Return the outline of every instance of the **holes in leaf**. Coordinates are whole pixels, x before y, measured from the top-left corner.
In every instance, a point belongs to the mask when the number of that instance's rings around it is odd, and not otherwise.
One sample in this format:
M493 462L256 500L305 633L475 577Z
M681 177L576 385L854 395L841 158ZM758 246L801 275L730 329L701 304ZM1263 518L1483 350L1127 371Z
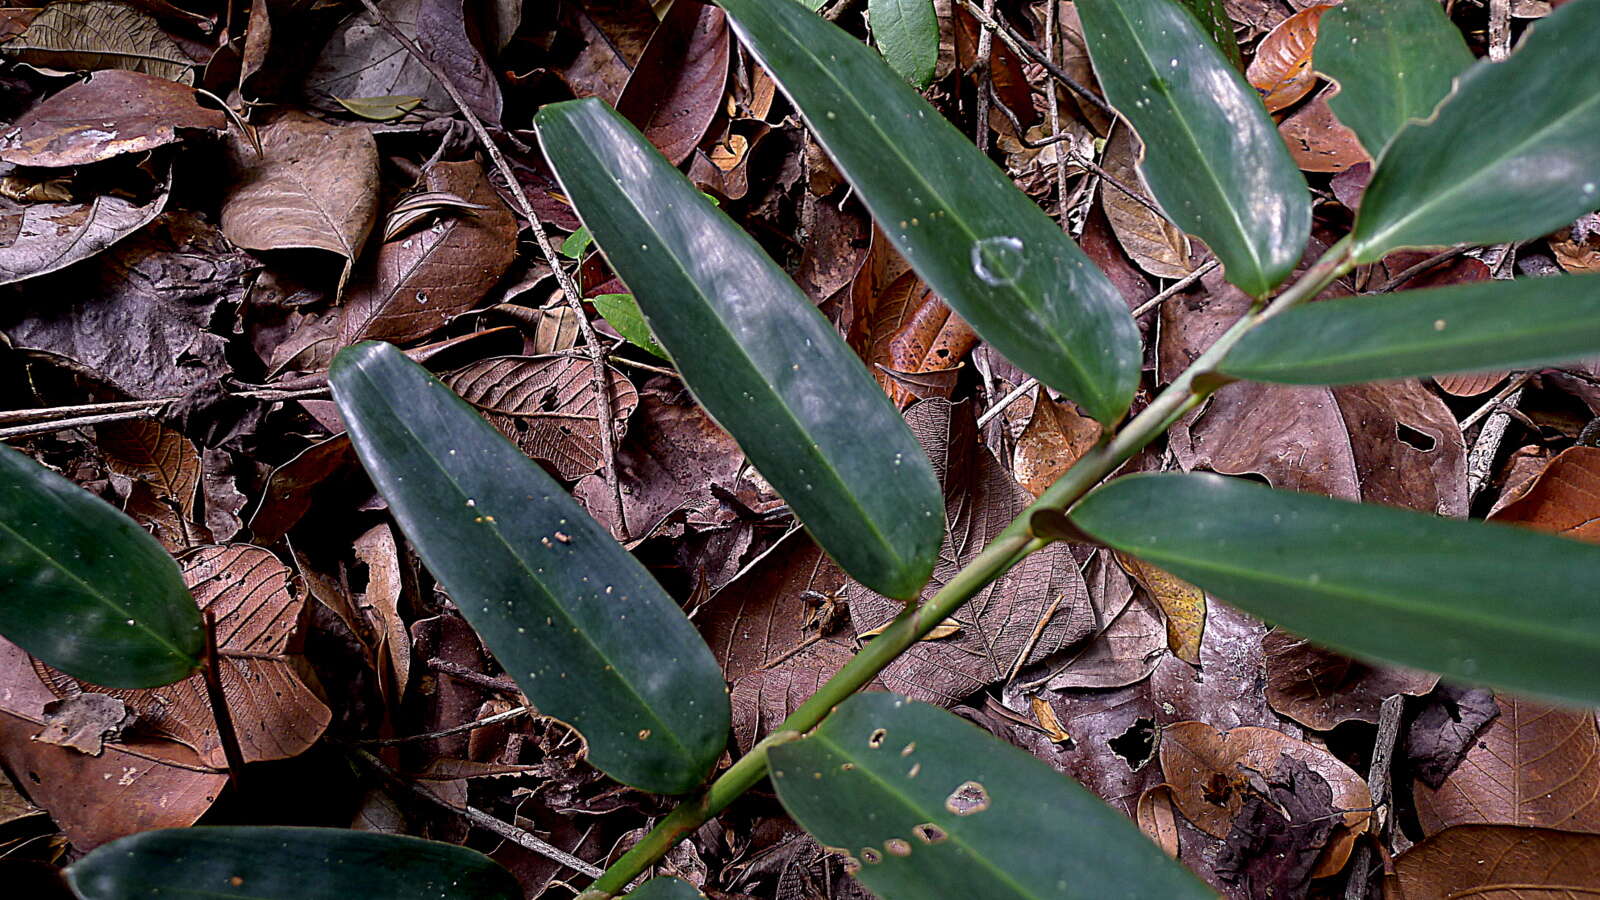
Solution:
M1396 422L1396 431L1398 439L1421 452L1433 452L1437 445L1436 439L1431 435L1401 423Z
M892 838L885 841L885 850L891 855L899 857L907 857L911 855L912 848L909 842L900 838Z
M957 816L965 816L986 810L989 806L990 800L986 790L979 782L967 781L956 788L945 800L945 808Z
M869 864L876 864L882 861L882 854L874 848L869 847L862 849L860 857L862 862Z
M870 747L876 749L881 747L887 735L886 729L878 728L871 733L868 743Z
M1107 742L1108 747L1134 771L1138 771L1148 764L1154 755L1156 731L1153 719L1140 716L1123 733Z
M948 834L939 826L933 823L923 823L914 826L912 830L914 836L924 843L930 845L940 843L948 839Z

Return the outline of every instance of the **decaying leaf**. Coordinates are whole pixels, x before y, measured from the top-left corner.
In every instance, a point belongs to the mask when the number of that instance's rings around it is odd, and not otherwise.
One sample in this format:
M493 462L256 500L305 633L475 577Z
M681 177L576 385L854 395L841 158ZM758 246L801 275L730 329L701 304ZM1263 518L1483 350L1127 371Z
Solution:
M1549 461L1535 478L1524 484L1496 510L1492 518L1497 521L1525 525L1581 540L1600 543L1600 448L1575 445Z
M104 424L96 429L99 446L112 473L140 481L149 488L154 502L139 508L130 501L128 512L143 524L155 527L159 539L166 532L176 539L164 542L172 550L186 548L199 540L199 530L194 524L202 475L200 455L192 442L177 431L152 420L139 419Z
M1266 696L1273 709L1315 731L1330 731L1343 722L1358 721L1377 724L1383 700L1395 694L1426 695L1438 682L1438 676L1414 670L1363 663L1320 648L1285 632L1274 630L1262 640L1267 670Z
M1246 72L1247 81L1260 93L1269 112L1276 112L1293 104L1306 95L1316 83L1312 63L1321 17L1333 4L1309 6L1279 23L1258 45L1255 56Z
M383 522L356 539L353 546L356 558L367 566L367 583L359 605L375 643L374 661L379 668L379 683L385 698L396 706L402 700L410 677L411 661L411 644L409 632L399 610L403 587L399 549L391 527Z
M165 208L169 193L165 184L152 196L142 202L107 193L83 202L51 202L18 204L8 200L0 200L0 233L9 237L0 248L0 284L8 284L56 271L97 254L150 223Z
M976 333L912 272L907 271L891 283L875 298L854 339L856 349L894 402L903 409L918 399L916 393L896 379L892 373L911 375L954 371L977 341Z
M1166 621L1167 646L1178 658L1195 665L1199 664L1206 614L1206 595L1202 590L1158 568L1133 557L1117 552L1116 557L1118 562L1145 590L1162 610Z
M346 260L339 282L340 293L375 221L377 208L378 150L370 132L360 127L335 127L299 113L291 113L258 130L260 155L243 140L232 141L233 184L222 207L219 226L233 244L252 250L317 249L337 254Z
M265 549L247 545L201 547L179 559L184 578L201 607L216 616L222 686L246 762L283 759L299 755L317 741L331 720L331 712L303 681L294 661L296 634L305 600L291 586L292 572ZM35 666L51 691L63 699L87 692L106 694L121 700L138 718L140 730L190 747L211 767L227 765L201 675L161 688L138 690L106 689L82 682L39 663Z
M484 413L486 418L531 457L550 462L564 479L573 480L593 473L605 466L600 440L600 403L592 360L569 356L503 357L482 360L446 376L445 383ZM621 441L628 420L638 403L638 394L626 376L608 366L615 440Z
M1328 105L1326 95L1319 95L1280 124L1279 131L1297 166L1303 171L1323 173L1341 173L1356 165L1371 160L1354 131L1340 123Z
M1113 561L1109 549L1096 553L1084 569L1093 616L1094 633L1085 642L1057 654L1060 660L1048 660L1040 667L1050 674L1046 686L1053 690L1109 689L1142 682L1151 675L1165 656L1166 634L1159 611L1134 591L1122 569Z
M153 17L129 4L107 0L62 0L44 6L20 35L0 47L0 52L41 69L63 71L130 70L188 84L192 82L194 63Z
M1495 826L1459 826L1433 836L1397 858L1392 883L1396 900L1433 900L1437 898L1485 898L1489 900L1564 900L1600 894L1600 835L1572 833L1542 828Z
M1081 414L1068 401L1057 402L1042 394L1034 401L1032 413L1018 438L1012 458L1013 475L1018 482L1037 498L1100 439L1102 429L1098 422Z
M69 748L91 756L100 756L104 751L105 741L120 738L124 729L134 722L135 717L120 699L103 694L83 693L46 704L44 711L45 728L34 738L41 742Z
M223 111L201 105L194 89L162 77L118 69L98 72L86 81L69 86L27 112L0 135L0 160L22 166L55 167L84 165L121 155L146 152L176 142L193 133L219 133L227 126Z
M1181 278L1192 272L1190 243L1186 233L1145 204L1154 204L1137 166L1143 147L1133 130L1125 126L1115 129L1107 144L1101 162L1103 168L1125 188L1138 192L1142 203L1117 186L1108 184L1101 187L1101 203L1114 233L1131 259L1145 272L1163 278Z

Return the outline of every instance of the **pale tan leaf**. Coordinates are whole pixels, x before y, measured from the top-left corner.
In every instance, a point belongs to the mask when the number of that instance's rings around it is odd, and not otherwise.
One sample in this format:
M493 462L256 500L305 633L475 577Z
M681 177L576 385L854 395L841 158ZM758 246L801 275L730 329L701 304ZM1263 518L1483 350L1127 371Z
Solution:
M110 0L64 0L47 5L16 39L0 46L0 52L44 70L89 71L115 68L136 71L187 84L192 83L194 64L152 16L130 5Z
M1101 187L1101 202L1116 237L1135 264L1149 274L1164 278L1181 278L1193 272L1190 241L1183 231L1117 186L1104 183ZM1102 167L1124 187L1137 192L1146 203L1153 203L1136 166L1142 155L1142 144L1130 128L1123 126L1115 129L1107 143L1101 162Z

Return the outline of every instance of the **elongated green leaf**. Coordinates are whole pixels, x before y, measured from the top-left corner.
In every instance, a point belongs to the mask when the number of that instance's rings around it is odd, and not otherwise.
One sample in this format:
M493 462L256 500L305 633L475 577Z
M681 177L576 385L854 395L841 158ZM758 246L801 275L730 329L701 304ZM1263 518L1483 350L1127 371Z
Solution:
M545 153L566 192L618 275L632 288L639 307L697 399L736 438L756 467L788 502L819 543L853 577L886 596L915 597L930 576L943 533L943 504L931 464L901 417L833 327L762 249L651 147L633 127L599 100L586 100L547 106L535 119Z
M926 88L933 79L938 60L939 28L933 0L868 0L868 20L874 41L892 69L908 82L919 89Z
M1593 675L1600 656L1600 547L1514 527L1439 518L1409 511L1270 489L1247 481L1216 476L1163 474L1120 477L1088 496L1071 513L1071 520L1088 535L1151 563L1252 614L1343 652L1587 705L1600 705L1600 684Z
M1310 197L1303 179L1254 90L1208 39L1189 12L1171 0L1082 0L1077 4L1094 67L1109 102L1128 119L1145 142L1145 157L1140 167L1156 199L1179 227L1203 239L1223 263L1227 280L1253 296L1263 296L1290 274L1303 252L1310 228Z
M645 569L580 508L559 485L452 392L389 344L365 343L341 352L329 372L333 393L357 453L404 533L499 661L540 711L572 725L588 740L589 762L621 782L659 793L682 793L697 786L722 750L731 718L720 669L692 626Z
M1210 890L1162 852L1136 826L1087 791L1034 758L945 711L889 693L872 692L849 697L808 738L768 750L772 779L786 808L821 844L844 851L857 878L882 900L948 898L1094 898L1178 899L1215 897Z
M1179 0L1199 21L1204 31L1208 34L1227 60L1237 69L1243 71L1245 66L1236 33L1236 25L1227 11L1223 0Z
M1397 132L1409 121L1427 118L1452 89L1455 78L1475 62L1462 35L1435 0L1348 0L1323 15L1314 58L1315 69L1339 84L1339 93L1328 101L1341 123L1353 129L1372 158L1377 160Z
M889 70L879 56L837 27L791 4L757 0L720 0L741 39L779 83L892 242L928 284L998 351L1046 384L1067 395L1100 422L1111 423L1125 414L1138 383L1141 341L1120 293L1069 238L960 132Z
M688 882L678 878L662 876L658 876L647 881L637 889L626 895L628 900L704 900L705 895Z
M1357 262L1372 261L1397 248L1511 241L1538 237L1600 207L1600 85L1600 67L1594 64L1594 42L1600 31L1600 0L1574 0L1532 26L1511 58L1499 63L1481 62L1468 69L1432 119L1403 128L1387 147L1362 200L1352 237Z
M200 900L352 900L357 897L390 900L520 900L522 893L514 877L503 867L476 851L448 844L414 838L331 828L279 827L198 827L144 832L103 845L67 869L68 882L81 900Z
M669 354L657 343L632 294L602 294L590 299L597 310L624 339L662 359L670 360Z
M1227 356L1219 369L1225 374L1247 380L1299 384L1339 384L1470 371L1536 367L1600 354L1600 275L1586 275L1485 282L1320 302L1292 309L1253 328Z
M155 540L119 511L16 451L0 446L0 633L39 658L74 677L110 687L131 688L155 687L181 680L198 669L205 641L199 608L187 589L175 562Z

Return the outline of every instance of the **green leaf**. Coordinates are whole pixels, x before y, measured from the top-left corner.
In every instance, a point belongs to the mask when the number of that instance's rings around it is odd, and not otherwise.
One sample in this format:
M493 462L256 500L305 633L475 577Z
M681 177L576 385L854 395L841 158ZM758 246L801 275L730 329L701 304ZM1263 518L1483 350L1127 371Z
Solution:
M541 144L563 188L618 275L629 286L654 333L703 407L734 435L754 465L788 503L823 548L853 577L882 594L903 599L916 596L930 575L941 541L944 521L942 497L929 460L896 410L831 324L751 237L715 207L626 121L599 100L548 105L535 117ZM815 19L797 6L785 3L797 16Z
M1339 91L1328 103L1341 122L1355 132L1372 158L1378 160L1396 133L1410 121L1426 119L1451 91L1455 78L1475 61L1462 35L1436 0L1349 0L1323 14L1313 61L1316 69L1339 85Z
M1138 333L1120 293L1078 247L972 143L888 68L879 56L837 27L791 4L756 0L721 0L739 37L778 82L896 248L928 284L994 348L1042 382L1067 395L1103 424L1117 421L1126 412L1138 383L1141 354Z
M868 21L874 41L890 67L909 83L919 89L926 88L933 80L938 59L939 28L933 0L868 0Z
M520 900L523 894L511 873L479 852L452 845L414 838L331 828L285 827L196 827L147 831L101 846L65 870L70 886L82 900L122 900L133 897L169 900L349 900L368 897L389 900Z
M565 257L576 260L582 257L592 242L592 238L586 227L580 226L577 230L571 233L563 242L558 251Z
M1458 372L1538 367L1600 354L1600 275L1575 275L1477 283L1319 302L1291 309L1252 328L1222 362L1220 371L1235 378L1293 384L1341 384Z
M1172 0L1082 0L1077 4L1094 68L1109 101L1133 126L1146 144L1141 169L1155 198L1178 226L1204 240L1224 265L1227 280L1254 296L1263 296L1290 274L1302 255L1310 231L1310 198L1305 182L1255 91L1209 40L1190 13Z
M16 451L0 445L0 633L38 658L74 677L109 687L146 689L178 681L198 670L204 646L204 630L198 606L188 591L176 563L154 539L118 510Z
M1145 560L1247 612L1342 652L1589 706L1600 705L1600 684L1594 677L1594 661L1600 658L1600 546L1503 525L1439 518L1410 511L1267 488L1248 481L1201 474L1161 474L1120 477L1086 497L1071 513L1071 521L1093 538Z
M688 882L676 877L658 876L647 881L637 889L626 895L627 900L705 900L705 895Z
M562 487L442 384L392 346L368 342L340 352L329 373L333 393L355 449L404 533L492 652L540 712L574 726L589 742L588 761L617 780L656 793L682 793L697 787L724 747L729 727L729 709L720 669L693 627L646 570L572 500Z
M1432 119L1403 128L1387 147L1363 197L1352 235L1356 261L1370 262L1397 248L1516 241L1540 236L1600 207L1600 68L1594 64L1594 40L1600 32L1600 0L1574 0L1533 25L1511 57L1500 63L1481 62L1468 69Z
M1206 32L1228 60L1237 69L1243 72L1245 65L1236 34L1236 25L1227 11L1223 0L1180 0L1199 21Z
M1134 824L1074 782L1038 760L945 711L889 693L869 692L847 698L810 737L768 750L772 780L787 811L822 844L845 853L854 876L882 900L936 898L1141 898L1215 898L1213 893L1157 847Z
M670 361L671 357L656 341L632 294L603 294L591 298L591 302L600 313L624 339L662 359Z
M362 98L332 98L342 107L356 116L376 121L388 121L400 118L421 105L422 98L405 96L382 96Z

